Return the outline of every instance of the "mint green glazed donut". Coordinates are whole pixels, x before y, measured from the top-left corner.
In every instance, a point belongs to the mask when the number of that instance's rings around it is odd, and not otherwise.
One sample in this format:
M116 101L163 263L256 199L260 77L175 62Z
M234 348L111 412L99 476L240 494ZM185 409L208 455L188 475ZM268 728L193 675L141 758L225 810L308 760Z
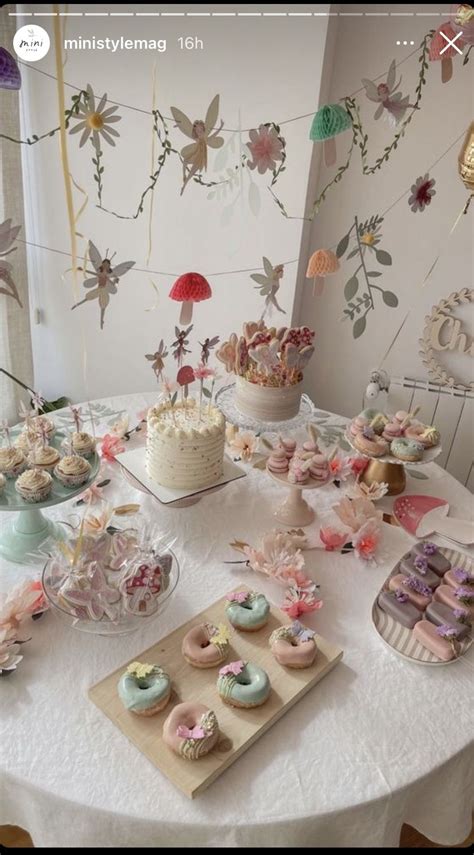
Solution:
M118 694L125 708L138 715L149 716L154 714L165 707L169 699L171 690L171 681L168 675L157 665L143 665L134 661L127 669L118 682Z
M243 665L242 670L236 674L231 673L219 674L217 682L217 689L222 700L229 705L237 707L248 708L260 706L267 700L271 689L269 677L263 669L249 662Z
M243 631L256 631L263 627L267 622L269 617L270 607L269 602L263 594L255 592L249 592L245 599L241 602L233 601L228 603L225 609L227 618L234 627Z
M399 437L391 441L390 450L392 455L402 460L414 462L421 460L423 458L424 446L416 440Z

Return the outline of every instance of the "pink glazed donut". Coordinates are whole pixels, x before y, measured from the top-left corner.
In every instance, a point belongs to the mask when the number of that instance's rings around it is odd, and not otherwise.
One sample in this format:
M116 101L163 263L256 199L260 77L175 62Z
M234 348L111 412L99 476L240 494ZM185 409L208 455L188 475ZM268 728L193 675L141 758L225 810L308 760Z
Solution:
M227 635L225 626L218 627L210 623L203 623L194 627L184 636L182 644L182 653L185 660L194 667L202 669L210 668L218 665L225 661L229 650L229 641Z
M163 727L163 741L176 753L187 760L196 760L209 753L216 744L219 737L219 727L215 713L203 704L190 702L186 702L175 706L165 721Z
M354 447L365 456L372 457L380 457L387 453L389 448L388 443L383 438L379 436L369 427L364 427L362 432L356 435L353 440Z
M303 669L311 666L316 658L317 652L317 646L314 637L315 633L311 630L304 627L299 621L295 621L290 625L281 626L274 630L270 636L269 643L273 654L275 658L280 665L295 669Z

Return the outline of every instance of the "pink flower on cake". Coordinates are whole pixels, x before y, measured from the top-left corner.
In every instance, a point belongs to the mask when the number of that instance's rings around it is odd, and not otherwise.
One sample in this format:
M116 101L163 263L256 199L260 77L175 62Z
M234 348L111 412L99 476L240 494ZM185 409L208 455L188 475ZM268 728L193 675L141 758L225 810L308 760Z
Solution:
M260 174L264 174L268 170L276 170L277 162L283 160L283 143L274 127L261 124L257 130L253 129L249 131L249 135L250 141L246 144L251 154L251 158L248 162L249 168L254 169L256 168Z
M101 454L104 459L110 462L115 462L116 455L125 451L125 447L121 441L120 437L115 436L111 434L106 434L103 438L101 444Z
M337 550L339 551L348 539L347 533L329 526L325 528L320 528L320 538L325 547L325 551L332 551Z
M367 561L372 560L377 549L380 540L381 534L379 521L372 517L358 530L352 540L355 552L358 557Z
M5 630L14 631L26 617L45 611L48 607L44 597L42 586L40 580L27 580L14 588L5 596L0 601L0 627Z
M177 383L168 379L169 378L164 378L164 379L161 385L161 389L164 395L171 397L177 388Z
M241 660L237 660L226 665L219 669L219 675L223 676L230 675L236 676L240 674L244 667L244 662Z
M344 496L333 508L340 520L354 532L356 532L369 520L373 518L377 523L382 520L382 512L377 510L371 501L367 498L361 497L351 500Z
M314 583L306 587L290 586L286 592L282 608L289 616L295 619L301 615L319 609L323 606L323 601L319 599L316 593L316 586Z
M194 370L195 379L203 381L207 379L215 376L215 371L203 363L199 363L197 367Z

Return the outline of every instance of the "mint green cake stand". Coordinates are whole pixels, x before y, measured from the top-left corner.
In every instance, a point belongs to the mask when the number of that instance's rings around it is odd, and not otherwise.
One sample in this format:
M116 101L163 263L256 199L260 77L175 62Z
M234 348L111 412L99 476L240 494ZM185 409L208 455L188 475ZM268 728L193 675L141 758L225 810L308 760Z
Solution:
M44 509L66 502L81 493L93 483L99 473L100 459L96 453L89 460L91 467L90 477L85 484L74 488L65 487L53 475L53 487L49 498L43 502L29 503L22 499L16 491L14 479L7 479L6 486L0 496L0 557L13 562L30 564L36 560L34 554L49 537L61 538L61 528L42 513ZM51 444L59 448L64 436L56 434ZM12 521L6 521L6 512L17 512Z

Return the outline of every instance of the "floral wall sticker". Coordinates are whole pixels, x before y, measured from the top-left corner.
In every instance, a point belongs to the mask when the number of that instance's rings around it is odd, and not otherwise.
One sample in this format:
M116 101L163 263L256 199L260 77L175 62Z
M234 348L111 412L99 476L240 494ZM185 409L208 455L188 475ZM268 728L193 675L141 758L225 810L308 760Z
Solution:
M95 245L89 240L88 253L94 270L85 269L83 273L92 274L90 278L85 279L83 284L86 289L95 289L88 292L87 296L72 307L74 309L97 298L100 308L100 329L104 328L105 312L110 300L110 295L117 293L117 286L121 277L125 275L134 265L135 261L127 261L116 265L112 264L113 256L109 259L107 255L103 258Z
M181 155L183 166L183 184L181 190L181 196L187 185L196 173L200 173L207 170L207 152L208 146L214 149L220 148L225 141L219 134L223 126L223 120L217 128L219 112L219 95L215 95L207 110L205 119L192 122L182 111L175 107L171 107L171 112L177 126L184 135L192 139L194 142L181 148Z
M428 173L423 176L419 176L416 181L411 187L411 194L408 200L408 204L414 213L424 211L426 206L430 205L432 197L436 194L436 190L433 189L435 184L435 179L431 179Z
M274 307L278 312L286 314L285 310L279 305L276 295L280 287L280 282L284 273L284 266L280 264L273 266L267 257L263 257L263 262L264 274L259 273L251 274L251 279L258 284L255 286L259 291L260 295L265 297L264 307L261 315L260 320L264 319L266 314L271 315Z
M374 261L383 267L392 265L392 258L389 252L381 248L383 217L376 214L361 224L356 216L348 232L340 240L336 250L337 257L341 259L347 254L346 261L354 260L356 266L344 287L344 295L347 305L344 311L344 319L349 319L353 324L353 337L358 338L363 334L366 328L368 314L376 309L377 292L379 292L385 305L395 309L398 305L398 297L392 292L384 289L374 281L382 276L382 271L370 269L375 266ZM351 237L357 245L348 251Z
M13 268L10 262L6 260L6 257L18 249L13 244L22 226L12 226L12 220L9 218L0 224L0 282L4 283L5 287L0 286L0 293L4 294L16 300L21 308L23 308L19 295L17 287L12 276Z

